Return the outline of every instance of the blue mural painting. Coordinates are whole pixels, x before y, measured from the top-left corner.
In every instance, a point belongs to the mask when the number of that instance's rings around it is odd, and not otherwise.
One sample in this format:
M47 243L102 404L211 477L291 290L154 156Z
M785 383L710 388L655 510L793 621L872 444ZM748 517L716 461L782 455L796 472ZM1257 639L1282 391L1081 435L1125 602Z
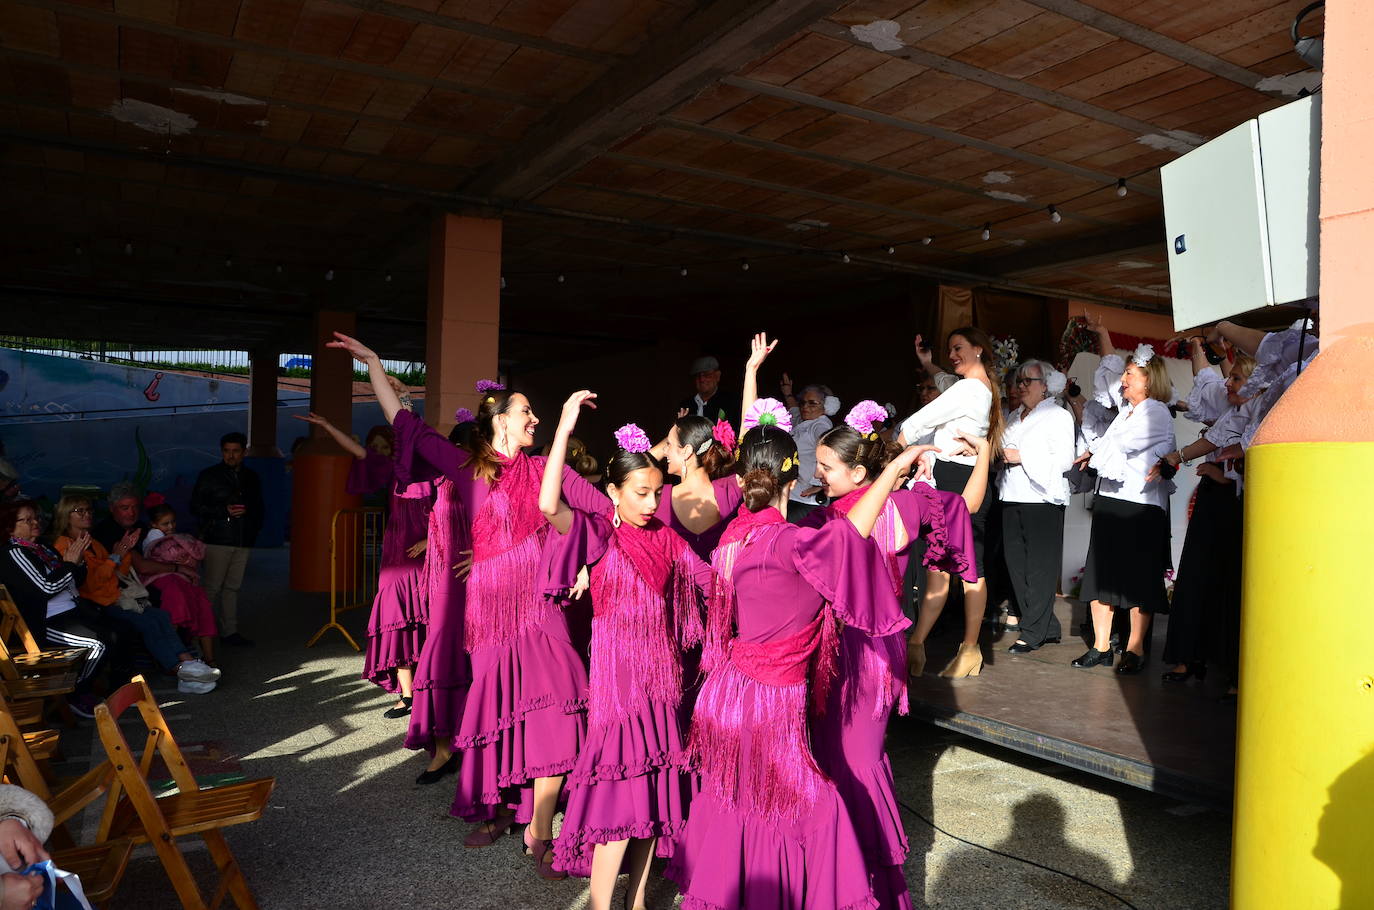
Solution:
M158 492L175 507L188 530L194 530L188 506L198 472L219 460L218 439L227 432L247 430L249 386L246 377L215 378L32 353L0 348L0 435L8 459L19 469L24 495L54 501L66 486L91 486L107 491L113 483L129 480L143 490ZM270 515L262 544L279 545L290 498L285 466L280 459L254 459L249 462L262 474ZM309 394L305 391L278 389L278 444L284 451L309 428L291 416L308 412ZM352 432L361 437L384 417L375 401L368 399L354 404Z

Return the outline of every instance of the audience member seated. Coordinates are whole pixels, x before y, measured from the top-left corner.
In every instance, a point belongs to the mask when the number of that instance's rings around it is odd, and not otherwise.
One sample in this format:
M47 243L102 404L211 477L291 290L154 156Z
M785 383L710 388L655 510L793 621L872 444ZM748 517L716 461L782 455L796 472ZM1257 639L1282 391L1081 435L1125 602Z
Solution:
M166 612L174 625L194 636L206 663L215 667L215 642L217 631L212 606L200 582L200 565L205 553L205 545L193 536L177 532L177 515L172 506L164 503L153 507L149 513L152 526L145 536L142 545L147 562L157 566L172 566L172 571L143 576L143 580L150 589L160 592L160 608Z

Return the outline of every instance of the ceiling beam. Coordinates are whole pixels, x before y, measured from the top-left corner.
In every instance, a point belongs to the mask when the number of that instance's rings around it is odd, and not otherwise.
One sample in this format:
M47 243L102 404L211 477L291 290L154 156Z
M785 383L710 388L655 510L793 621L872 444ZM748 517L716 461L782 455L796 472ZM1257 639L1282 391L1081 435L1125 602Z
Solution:
M664 117L657 120L660 125L746 146L779 153L900 180L932 188L956 192L984 200L992 200L1022 207L1029 211L1042 212L1046 209L1043 203L1028 200L1024 202L997 199L989 196L986 189L967 184L924 176L906 171L840 157L711 127L671 117ZM1062 213L1065 218L1103 226L1112 223L1094 217L1082 215L1069 210Z
M723 84L747 91L825 110L941 140L949 143L973 148L1065 173L1105 185L1113 185L1122 176L1102 172L964 135L957 132L884 114L853 105L824 98L747 78L731 76L722 80ZM1159 190L1130 180L1130 188L1145 195L1156 197L1160 196Z
M213 34L67 2L63 0L18 0L21 4L48 10L57 14L122 27L130 28L234 51L250 51L264 56L372 77L386 82L411 84L461 93L475 97L533 108L543 109L555 102L531 98L516 93L476 86L448 79L425 77L386 67L246 41L241 38ZM61 58L50 58L53 63L63 65Z
M994 257L983 256L966 259L959 263L959 267L985 274L1008 277L1051 268L1064 268L1111 259L1134 251L1147 250L1159 252L1164 250L1166 237L1162 220L1156 220L1113 232L1084 236L1047 246Z
M1122 114L1061 93L1039 87L1027 81L992 72L915 47L906 46L893 50L878 51L869 43L859 40L847 26L827 19L813 25L810 31L841 41L969 81L981 84L1130 132L1138 136L1149 135L1166 136L1188 146L1197 146L1196 139L1183 132L1169 130L1155 124Z
M530 132L511 155L462 186L463 191L528 200L640 129L643 125L766 52L811 23L844 5L843 0L712 0L701 5L684 22L654 38L636 54L624 60L567 103L552 110Z
M1027 0L1034 5L1189 65L1208 73L1257 91L1263 76L1246 68L1127 20L1103 11L1080 0ZM1274 97L1288 97L1277 91L1261 92ZM1295 65L1301 62L1295 57Z
M431 191L355 178L294 171L284 168L204 157L188 158L128 148L0 129L0 141L11 141L147 161L156 161L180 167L272 177L311 185L351 187L357 191L424 200L447 210L484 211L498 217L505 210L538 216L598 223L663 235L688 237L736 246L809 256L834 257L837 253L800 244L698 228L658 223L538 204L523 200L505 200L454 192ZM1045 296L1064 296L1066 291L1011 279L904 261L893 256L880 257L851 252L851 261L888 271L909 273L942 280L1004 288ZM1112 306L1139 309L1140 305L1130 300L1095 296L1086 299Z

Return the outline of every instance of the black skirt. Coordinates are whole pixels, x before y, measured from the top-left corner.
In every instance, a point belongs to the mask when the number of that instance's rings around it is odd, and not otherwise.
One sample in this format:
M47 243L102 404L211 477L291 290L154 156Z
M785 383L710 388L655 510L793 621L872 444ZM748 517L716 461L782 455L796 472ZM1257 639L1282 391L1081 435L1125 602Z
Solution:
M988 518L997 497L989 482L989 488L986 492L979 510L971 515L977 573L977 577L982 580L985 576L985 556L984 547ZM934 477L936 488L942 491L962 494L975 466L936 459L934 470Z
M1094 499L1089 548L1082 585L1082 599L1087 602L1095 600L1120 608L1138 607L1145 612L1168 614L1169 604L1165 587L1165 574L1170 565L1170 534L1167 512L1162 508L1099 495Z
M1225 618L1235 611L1241 592L1241 550L1242 508L1234 485L1219 483L1205 476L1199 482L1184 542L1173 593L1164 659L1175 664L1221 661L1228 651Z

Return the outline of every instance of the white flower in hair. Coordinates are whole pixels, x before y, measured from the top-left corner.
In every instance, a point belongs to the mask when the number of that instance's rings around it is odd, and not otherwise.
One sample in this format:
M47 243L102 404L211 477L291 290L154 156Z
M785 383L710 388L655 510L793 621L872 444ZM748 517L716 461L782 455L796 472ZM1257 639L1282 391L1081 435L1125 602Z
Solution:
M835 395L827 395L824 400L824 413L828 416L832 417L837 414L841 407L841 402Z
M1045 378L1046 388L1049 394L1055 396L1059 396L1065 391L1067 384L1067 379L1064 373L1057 370L1052 370Z
M1142 343L1137 346L1131 358L1135 364L1140 367L1146 367L1150 361L1154 358L1155 352L1152 345L1147 343Z

